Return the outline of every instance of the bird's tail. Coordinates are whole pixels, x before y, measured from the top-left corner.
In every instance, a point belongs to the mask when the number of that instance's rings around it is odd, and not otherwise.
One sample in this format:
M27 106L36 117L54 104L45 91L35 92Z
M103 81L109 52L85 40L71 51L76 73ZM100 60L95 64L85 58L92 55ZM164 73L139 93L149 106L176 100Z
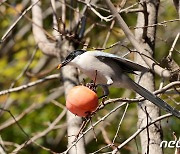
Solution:
M152 93L144 88L138 84L134 82L134 81L129 78L129 80L128 85L136 92L140 95L142 96L162 109L170 113L179 118L180 118L180 112L172 107L168 104Z

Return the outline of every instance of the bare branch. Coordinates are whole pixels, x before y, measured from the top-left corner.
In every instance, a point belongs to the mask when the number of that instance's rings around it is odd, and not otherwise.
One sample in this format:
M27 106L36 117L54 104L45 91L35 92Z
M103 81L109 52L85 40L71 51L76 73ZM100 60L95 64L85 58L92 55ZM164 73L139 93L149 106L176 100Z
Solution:
M63 153L63 154L67 154L70 149L77 144L80 139L87 133L91 130L97 125L101 122L103 121L113 113L121 107L126 104L126 102L122 102L122 103L113 109L107 114L101 118L101 119L96 122L86 130L87 131L82 132L82 136L81 134L73 144L72 142L72 145L64 152Z
M121 125L126 113L129 106L128 102L122 116L118 126L118 128L112 142L114 144L119 132L120 128Z
M134 29L143 28L151 27L160 26L166 26L167 23L170 23L180 21L180 19L171 19L173 20L168 20L161 22L150 25L142 26L138 26L134 27Z
M54 75L50 75L46 77L33 82L31 82L27 84L17 87L6 90L0 91L0 95L4 95L9 93L16 92L21 90L26 89L28 88L44 82L47 81L55 79L59 79L60 74L59 76L59 74L52 74Z
M66 111L66 107L61 113L62 114L58 114L60 115L52 122L48 128L38 134L34 136L24 143L22 144L11 152L14 153L18 153L21 149L30 144L34 142L38 139L44 136L50 132L52 130L53 130L56 125L64 116L67 110Z
M85 4L90 8L92 12L96 14L100 19L105 21L108 22L112 20L113 19L112 16L103 17L105 16L103 16L97 11L92 7L91 7L90 3Z
M126 140L121 144L114 150L113 149L112 154L116 154L118 151L119 150L132 140L144 130L151 125L157 122L169 117L173 115L171 114L167 114L162 116L161 116L156 119L152 120L154 121L149 122L149 124L147 126L140 128L132 135Z
M12 30L15 26L27 12L32 9L32 7L38 3L40 1L38 0L34 0L34 2L26 9L22 12L22 13L16 20L8 29L4 35L2 37L0 41L0 43L4 42L4 41L7 37L8 35Z
M56 7L55 0L51 0L51 2L53 13L53 29L58 29L58 30L58 31L55 30L53 30L53 35L54 35L57 40L59 38L58 34L59 36L59 32L58 32L59 30L58 20L57 14L56 11Z
M42 20L43 22L42 11L40 7L41 3L42 2L38 2L32 9L32 13L33 27L33 32L35 40L39 47L42 51L43 53L48 55L50 56L54 56L58 57L59 55L60 50L57 48L56 43L50 43L45 34L44 33L43 29L42 31L43 24ZM35 0L32 0L32 2L33 4Z
M99 109L101 109L105 107L103 106L111 103L121 102L124 102L125 101L129 103L140 102L145 100L146 99L142 97L138 97L138 98L131 99L127 98L118 98L110 99L104 102L105 103L103 104L105 105L101 105L100 104ZM158 94L159 94L163 93L169 89L175 87L173 86L178 86L180 85L180 81L177 81L170 83L162 88L157 90L152 93L157 95Z
M0 127L0 131L12 125L23 118L24 117L31 112L37 109L39 109L43 107L47 104L48 104L52 101L57 98L61 95L63 94L63 87L59 88L61 90L56 91L55 92L50 94L44 101L38 104L36 103L33 104L23 111L23 112L16 116L14 116L16 120L16 122L13 118L9 119L3 123L1 123ZM63 108L64 110L64 107Z
M172 53L179 38L180 34L179 32L176 36L176 37L173 43L169 52L168 57L172 57Z
M114 26L115 22L115 20L113 20L111 24L108 32L106 36L105 40L103 44L103 48L105 48L109 38L112 30Z
M145 51L148 49L146 49L137 41L132 33L125 22L124 21L110 0L105 0L106 3L109 8L116 19L118 23L124 32L127 37L133 45L137 50L138 51L141 53L146 53L148 54L150 53ZM169 71L162 68L159 65L155 64L152 60L145 58L147 57L142 56L143 60L147 63L149 67L159 75L165 78L169 78L170 77L170 73ZM151 55L147 55L149 56Z

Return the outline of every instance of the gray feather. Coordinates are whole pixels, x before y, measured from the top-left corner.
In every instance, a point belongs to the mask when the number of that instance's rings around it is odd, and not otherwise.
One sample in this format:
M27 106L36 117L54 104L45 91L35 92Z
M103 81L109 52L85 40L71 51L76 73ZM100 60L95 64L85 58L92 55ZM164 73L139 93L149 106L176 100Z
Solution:
M104 61L112 61L112 60L116 62L125 72L129 73L133 73L135 74L134 70L135 71L146 72L150 71L150 69L140 65L134 62L124 58L108 53L97 51L96 50L96 55L95 55L99 60Z
M154 104L168 112L179 118L180 118L180 112L173 108L168 104L152 93L146 89L139 85L129 78L129 82L128 83L134 91L138 93L138 94L142 96Z

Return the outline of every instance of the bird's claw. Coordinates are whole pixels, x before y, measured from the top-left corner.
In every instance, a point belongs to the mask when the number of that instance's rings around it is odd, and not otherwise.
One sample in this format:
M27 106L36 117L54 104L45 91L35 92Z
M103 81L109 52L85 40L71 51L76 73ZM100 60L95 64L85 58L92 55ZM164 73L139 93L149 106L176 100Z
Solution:
M104 104L105 100L109 97L107 95L103 95L101 96L97 99L102 99L102 101L101 101L104 106L106 105Z
M86 87L87 87L92 90L96 92L97 85L96 87L95 83L86 83Z

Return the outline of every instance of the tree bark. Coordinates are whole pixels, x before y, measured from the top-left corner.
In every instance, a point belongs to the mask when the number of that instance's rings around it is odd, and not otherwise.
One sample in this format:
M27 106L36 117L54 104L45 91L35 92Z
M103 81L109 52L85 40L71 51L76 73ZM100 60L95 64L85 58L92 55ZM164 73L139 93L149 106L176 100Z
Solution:
M106 3L112 14L115 18L117 22L124 32L124 33L129 40L136 49L141 55L143 59L150 68L156 73L160 76L164 78L169 78L170 76L170 72L168 70L161 67L155 63L152 59L146 57L149 56L150 58L149 52L146 53L148 55L146 56L145 57L143 53L147 52L145 51L147 50L146 47L143 46L143 44L139 44L139 42L135 37L125 22L112 3L111 0L105 0Z
M174 4L178 14L180 20L180 0L173 0Z
M72 145L72 144L75 140L76 136L77 135L80 128L80 126L82 122L82 118L78 117L71 113L72 112L67 111L67 129L68 143L68 147ZM77 76L78 78L78 73L76 68L68 65L63 68L62 69L62 74L64 86L65 91L65 95L66 97L70 89L77 85L78 85L79 82ZM82 138L76 145L69 150L69 154L85 154L85 147L84 138ZM65 48L61 50L63 51L68 49L68 51L73 51L74 47L70 45L68 41L66 42L68 43L64 43L64 46Z
M43 29L43 22L41 6L41 2L38 2L32 9L33 30L33 34L36 42L43 53L49 56L56 56L60 61L59 57L61 57L58 55L65 56L62 54L66 54L69 52L74 50L74 48L69 41L65 39L58 42L52 42L54 43L49 42L49 41L46 36ZM76 68L75 68L71 66L67 66L62 69L62 76L64 85L65 95L67 95L68 91L74 86L78 84L78 77ZM68 142L68 146L70 146L75 139L75 135L77 135L79 129L82 122L82 119L67 111L67 123L68 125L67 130ZM85 154L84 140L82 138L69 152L69 154ZM53 4L54 14L56 9L55 6L54 1L52 1ZM36 2L34 1L36 0L32 0L32 3ZM54 20L54 24L58 24L55 21ZM63 12L62 15L63 13L65 14L67 12ZM56 39L60 39L56 37Z
M38 46L42 51L45 54L49 56L58 56L60 51L59 50L56 46L58 44L54 43L51 43L47 38L43 29L43 20L41 6L41 2L38 2L34 7L33 5L32 12L32 16L33 24L32 28L34 37L35 40L38 45ZM32 4L36 2L36 0L31 0L32 2Z
M139 28L135 30L135 34L137 39L140 43L146 49L146 53L143 53L147 55L147 53L153 57L155 45L155 43L156 27L148 27L148 25L156 24L157 22L157 16L158 12L159 0L147 0L145 1L140 1L142 2L139 6L140 8L144 10L144 12L139 12L138 14L137 23L137 27L142 27L144 28ZM160 121L149 127L140 134L141 145L142 149L142 154L148 153L153 154L162 154L163 152L159 145L160 145L161 139L161 128ZM141 128L145 126L151 121L159 116L160 112L159 108L150 102L148 101L144 101L138 104L138 128ZM142 86L150 91L154 91L155 90L154 81L154 75L150 72L146 73L140 77L136 77L136 81ZM147 67L147 65L141 57L137 54L136 53L135 58L137 63Z

